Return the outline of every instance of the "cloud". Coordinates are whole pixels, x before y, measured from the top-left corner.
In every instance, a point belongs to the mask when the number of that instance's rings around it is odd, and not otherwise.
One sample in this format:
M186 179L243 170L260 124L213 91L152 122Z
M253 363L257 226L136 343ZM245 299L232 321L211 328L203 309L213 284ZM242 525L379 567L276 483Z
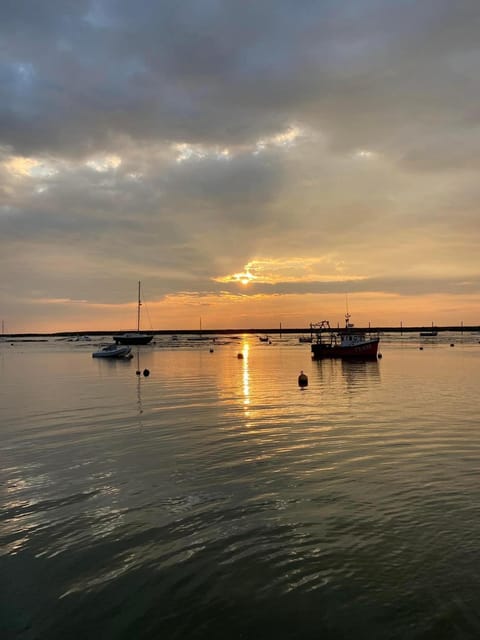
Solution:
M476 255L479 231L477 210L479 54L477 44L478 9L467 0L389 3L378 0L324 1L266 0L262 3L200 0L131 3L123 0L20 2L0 6L2 53L0 69L0 252L5 281L0 291L0 301L10 311L18 298L129 302L132 280L149 280L153 299L161 301L180 292L237 293L239 284L227 279L250 268L258 278L242 291L246 295L289 295L353 290L415 295L431 290L453 296L466 289L474 293L480 279Z

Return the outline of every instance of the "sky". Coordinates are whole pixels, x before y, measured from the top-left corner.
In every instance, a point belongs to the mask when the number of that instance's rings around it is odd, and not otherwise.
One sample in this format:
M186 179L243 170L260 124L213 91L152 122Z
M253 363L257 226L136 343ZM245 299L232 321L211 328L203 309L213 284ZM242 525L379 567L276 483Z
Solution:
M142 282L142 329L152 330L211 328L302 327L327 318L335 326L349 309L354 324L381 326L480 324L480 179L480 5L472 0L147 0L44 0L40 2L4 0L0 8L0 313L5 333L135 329L138 280Z

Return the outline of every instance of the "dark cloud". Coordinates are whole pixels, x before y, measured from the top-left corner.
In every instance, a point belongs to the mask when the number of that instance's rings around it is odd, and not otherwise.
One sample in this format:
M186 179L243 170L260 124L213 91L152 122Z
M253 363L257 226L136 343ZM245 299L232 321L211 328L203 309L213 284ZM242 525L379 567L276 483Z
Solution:
M260 3L177 1L155 3L145 0L138 2L85 2L3 3L1 11L3 37L0 127L1 140L21 153L59 152L73 154L114 147L118 136L124 134L140 142L170 140L226 144L243 143L277 131L296 119L322 129L338 149L367 144L387 149L400 144L409 131L416 136L424 129L428 134L472 118L472 108L477 96L478 71L466 78L458 66L458 57L477 48L478 9L469 2L392 3L356 0L349 3L270 1Z

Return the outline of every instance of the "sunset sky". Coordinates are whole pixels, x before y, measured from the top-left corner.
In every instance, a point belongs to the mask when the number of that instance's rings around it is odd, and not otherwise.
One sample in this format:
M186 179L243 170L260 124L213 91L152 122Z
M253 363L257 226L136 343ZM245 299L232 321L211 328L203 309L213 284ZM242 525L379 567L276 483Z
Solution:
M347 306L356 325L480 324L480 126L480 5L470 0L148 0L45 0L38 2L19 0L0 4L0 315L6 332L135 329L137 281L143 281L143 329L187 329L214 328L300 327L319 320L341 321Z

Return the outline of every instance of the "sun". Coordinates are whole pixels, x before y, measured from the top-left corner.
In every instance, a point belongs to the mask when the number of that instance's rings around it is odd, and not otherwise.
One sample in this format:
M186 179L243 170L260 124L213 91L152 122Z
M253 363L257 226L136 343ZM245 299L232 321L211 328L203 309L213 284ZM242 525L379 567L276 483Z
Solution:
M254 278L254 277L249 271L245 272L234 274L233 279L238 282L245 286L247 286Z

